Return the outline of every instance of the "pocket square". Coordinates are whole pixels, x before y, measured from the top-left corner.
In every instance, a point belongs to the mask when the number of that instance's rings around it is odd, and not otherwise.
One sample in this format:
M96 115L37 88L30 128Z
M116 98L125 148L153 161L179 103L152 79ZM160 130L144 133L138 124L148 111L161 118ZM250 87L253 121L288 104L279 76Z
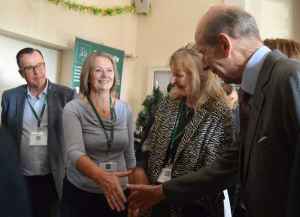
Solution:
M258 139L257 143L260 143L269 138L266 136L261 137L260 139Z

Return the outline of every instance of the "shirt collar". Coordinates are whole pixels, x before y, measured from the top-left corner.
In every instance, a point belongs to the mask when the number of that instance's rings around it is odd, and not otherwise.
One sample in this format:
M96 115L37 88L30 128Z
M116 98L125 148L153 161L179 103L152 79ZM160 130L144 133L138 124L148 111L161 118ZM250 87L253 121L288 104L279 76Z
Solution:
M268 48L269 47L263 46L256 50L256 51L251 57L247 63L245 69L243 73L241 85L242 90L243 90L249 94L254 95L256 85L259 74L263 66L263 64L267 55L267 54L272 51Z
M46 85L42 92L37 96L38 99L42 97L47 95L48 91L48 85L49 83L47 79L46 81ZM34 97L31 93L27 84L27 96L28 96L32 99Z

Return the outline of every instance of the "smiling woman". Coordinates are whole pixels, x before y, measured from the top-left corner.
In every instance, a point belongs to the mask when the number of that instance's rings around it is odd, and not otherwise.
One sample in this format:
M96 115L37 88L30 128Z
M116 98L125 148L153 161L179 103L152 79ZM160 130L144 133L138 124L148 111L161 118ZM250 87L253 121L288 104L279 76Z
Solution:
M171 83L173 85L169 95L161 100L155 113L155 118L152 127L144 144L149 152L149 158L144 173L140 172L140 176L144 175L143 179L153 185L165 183L170 180L196 171L204 167L208 167L222 154L223 150L231 145L232 139L232 130L230 109L227 106L227 99L218 79L212 72L203 70L202 55L193 48L184 47L174 52L170 59L170 66L172 73ZM157 191L153 191L152 198L142 189L129 186L133 191L129 198L129 207L132 209L146 209L157 203L152 210L151 216L177 217L189 217L197 215L205 217L212 216L220 217L223 216L223 195L221 191L207 196L200 195L197 199L191 200L186 204L181 203L179 204L174 203L170 200L160 201L162 198L156 199Z
M104 57L97 57L95 60L94 69L93 73L91 75L91 89L96 92L99 92L107 90L110 91L111 87L113 86L115 82L114 75L114 70L112 62L108 59Z
M76 99L67 104L64 109L63 118L65 141L65 147L67 162L67 177L64 182L63 191L62 208L62 212L61 216L68 217L92 217L96 212L99 216L116 217L127 216L125 205L126 199L126 185L131 179L131 172L135 167L136 161L134 151L133 128L132 112L128 104L114 97L117 75L117 70L116 65L112 56L106 53L92 53L85 59L82 69L80 79L80 99ZM129 180L125 176L129 176Z

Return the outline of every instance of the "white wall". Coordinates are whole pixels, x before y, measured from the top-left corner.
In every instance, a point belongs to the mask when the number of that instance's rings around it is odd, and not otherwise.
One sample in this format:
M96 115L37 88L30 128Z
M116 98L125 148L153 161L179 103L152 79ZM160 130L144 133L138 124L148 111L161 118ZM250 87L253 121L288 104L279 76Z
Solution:
M293 0L247 0L245 9L255 16L260 30L262 38L279 38L277 37L286 38L291 38L293 30L293 17L292 13L293 5Z
M300 0L224 0L224 3L232 4L237 5L243 8L252 14L256 19L261 35L263 39L268 38L287 38L296 39L296 40L300 38L300 28L298 24L298 21L300 17L299 11L300 7Z

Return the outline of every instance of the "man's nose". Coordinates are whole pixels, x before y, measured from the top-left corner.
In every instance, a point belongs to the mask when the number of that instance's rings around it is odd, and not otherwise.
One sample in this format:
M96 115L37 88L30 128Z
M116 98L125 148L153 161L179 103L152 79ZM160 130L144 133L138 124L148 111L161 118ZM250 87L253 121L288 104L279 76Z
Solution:
M32 70L33 68L33 72L35 75L39 73L39 69L38 71L37 67L33 67Z
M175 77L173 75L170 80L170 82L173 86L175 83Z

